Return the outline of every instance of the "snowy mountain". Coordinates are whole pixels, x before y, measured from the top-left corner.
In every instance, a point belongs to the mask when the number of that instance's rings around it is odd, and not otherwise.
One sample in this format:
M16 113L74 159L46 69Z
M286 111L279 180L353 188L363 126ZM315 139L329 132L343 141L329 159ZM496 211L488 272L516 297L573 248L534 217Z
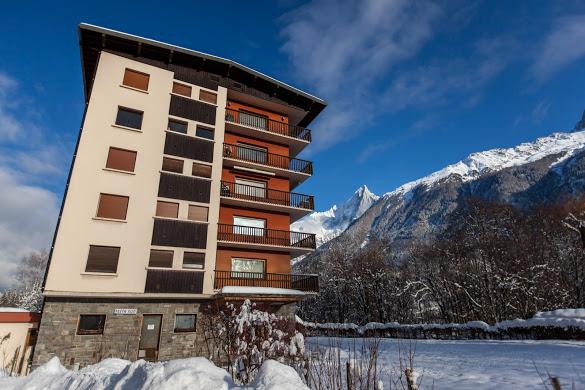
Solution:
M315 212L297 221L291 225L291 230L316 234L318 246L336 237L348 228L352 222L363 215L380 197L374 194L364 185L355 191L352 197L339 206L334 205L328 210L321 212Z
M321 244L331 240L328 244L321 247L321 251L326 250L329 245L350 235L365 243L372 237L388 240L398 254L403 253L415 242L429 242L440 236L446 226L452 212L462 205L465 199L475 197L494 202L509 203L522 208L555 202L564 197L585 193L585 114L572 132L559 132L510 148L500 148L472 154L460 161L420 179L410 182L366 203L369 207L349 220L337 217L342 214L335 207L325 213L314 213L297 222L298 227L321 235ZM320 256L319 251L305 259L310 261L311 256ZM359 191L347 203L351 203Z

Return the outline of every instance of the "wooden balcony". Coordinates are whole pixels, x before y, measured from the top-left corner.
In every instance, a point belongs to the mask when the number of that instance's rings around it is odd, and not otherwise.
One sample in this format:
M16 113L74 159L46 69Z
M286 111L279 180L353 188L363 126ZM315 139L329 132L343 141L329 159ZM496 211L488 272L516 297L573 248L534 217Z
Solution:
M239 145L224 143L223 148L224 166L229 167L241 167L265 171L275 174L279 176L288 178L290 183L292 189L313 174L313 169L312 162L287 156L267 152L263 150L243 145Z
M289 289L312 293L319 293L319 280L317 275L289 274L263 273L244 272L234 271L225 271L215 270L214 287L217 290L227 286L275 288Z
M225 111L226 129L232 132L257 138L270 142L274 142L288 145L292 156L296 156L299 152L311 142L311 130L303 127L291 125L287 123L271 120L264 116L258 115L248 112L243 112L227 108Z
M200 294L203 292L203 286L204 272L198 271L190 271L170 269L148 269L145 287L145 293Z
M258 228L254 227L225 224L218 224L218 244L231 247L255 249L268 249L289 252L294 257L316 250L316 240L314 234L281 230Z
M308 214L314 210L314 200L313 196L259 187L224 181L222 181L220 195L224 204L240 206L255 207L267 210L285 212L289 213L293 222Z

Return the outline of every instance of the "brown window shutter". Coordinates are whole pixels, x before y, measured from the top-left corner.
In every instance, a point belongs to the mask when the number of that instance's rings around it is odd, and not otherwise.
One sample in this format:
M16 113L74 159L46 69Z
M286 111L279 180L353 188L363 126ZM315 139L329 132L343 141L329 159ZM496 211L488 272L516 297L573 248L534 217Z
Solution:
M149 75L147 74L130 69L127 68L124 74L123 85L142 90L147 91L149 83Z
M116 195L106 194L101 193L100 196L97 214L97 217L124 220L126 219L127 210L129 199L129 197Z
M149 263L149 267L172 268L173 258L173 251L151 249L150 254Z
M212 168L211 166L197 163L193 163L192 170L192 175L195 176L203 177L207 178L211 178Z
M200 90L199 95L199 100L214 104L217 104L217 94L203 90Z
M208 208L206 207L201 206L189 205L188 210L188 220L207 222L208 220Z
M137 153L138 152L126 150L113 147L110 147L106 164L107 168L125 171L134 172Z
M191 86L186 85L174 82L173 85L172 92L176 94L182 95L190 98L191 96L192 90Z
M172 172L179 173L183 173L183 160L169 158L167 157L163 157L163 161L162 170Z
M183 268L189 268L204 269L205 265L205 254L203 253L189 252L184 252L183 263Z
M89 253L85 271L87 272L116 273L120 250L120 247L100 246L90 245Z
M179 205L180 204L171 202L157 201L156 214L156 216L172 218L178 218L178 211Z

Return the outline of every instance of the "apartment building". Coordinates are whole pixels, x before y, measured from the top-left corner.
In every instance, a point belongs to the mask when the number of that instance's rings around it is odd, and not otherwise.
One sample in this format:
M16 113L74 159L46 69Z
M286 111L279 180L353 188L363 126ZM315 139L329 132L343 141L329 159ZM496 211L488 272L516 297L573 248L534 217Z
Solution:
M230 60L91 25L80 24L79 34L86 106L52 248L44 289L45 302L33 364L42 364L55 355L68 367L90 364L107 357L158 360L195 356L201 351L200 324L210 303L250 298L278 312L290 314L293 305L307 295L318 293L317 276L292 274L290 258L309 253L315 249L315 237L311 234L290 231L290 223L315 209L313 197L294 192L297 186L313 174L313 164L296 156L312 141L308 125L325 107L325 101Z

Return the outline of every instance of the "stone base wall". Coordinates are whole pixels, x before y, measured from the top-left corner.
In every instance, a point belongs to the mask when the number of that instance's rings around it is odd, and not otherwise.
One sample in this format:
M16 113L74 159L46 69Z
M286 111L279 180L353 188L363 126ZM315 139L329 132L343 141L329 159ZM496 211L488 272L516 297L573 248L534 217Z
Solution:
M207 355L207 347L199 325L204 315L199 309L208 302L184 301L173 301L91 300L76 299L72 300L48 298L45 303L33 360L33 367L39 366L57 355L63 365L70 368L77 364L81 367L98 362L106 358L114 357L133 361L138 359L138 353L143 314L162 314L162 321L158 360L165 360ZM103 335L77 335L77 325L80 314L106 314L106 320ZM197 314L197 332L174 333L175 314ZM114 315L114 309L137 308L137 315Z

